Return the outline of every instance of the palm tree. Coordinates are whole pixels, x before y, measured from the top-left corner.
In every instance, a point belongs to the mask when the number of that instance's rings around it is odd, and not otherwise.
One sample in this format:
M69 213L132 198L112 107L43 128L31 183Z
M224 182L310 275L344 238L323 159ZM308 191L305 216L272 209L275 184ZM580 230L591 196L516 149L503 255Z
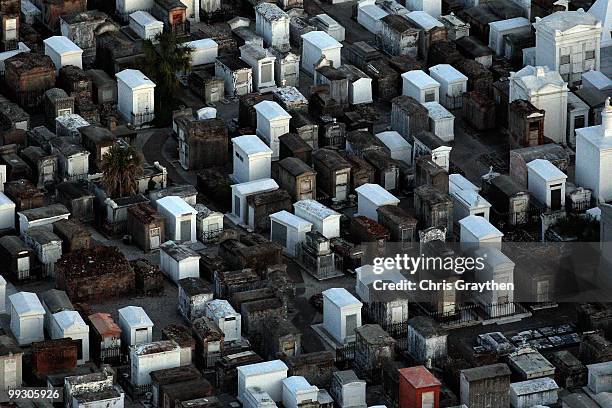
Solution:
M156 85L155 92L156 118L163 124L169 122L171 113L173 106L172 102L174 92L179 84L177 73L184 72L190 69L192 48L185 44L178 42L176 35L171 31L159 33L155 38L155 43L149 40L145 41L143 47L144 56L142 60L141 71L147 75Z
M120 197L124 197L138 193L138 187L136 177L142 173L142 157L132 146L126 147L115 144L109 150L102 158L101 168L103 173L102 183L108 195L113 198Z

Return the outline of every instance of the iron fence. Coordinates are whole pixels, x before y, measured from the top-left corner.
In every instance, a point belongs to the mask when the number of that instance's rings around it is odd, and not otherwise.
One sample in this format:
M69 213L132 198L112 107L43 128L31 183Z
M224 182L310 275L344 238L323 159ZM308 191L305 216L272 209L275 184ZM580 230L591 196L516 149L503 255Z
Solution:
M141 126L148 123L153 121L155 117L155 116L154 112L149 112L148 108L144 111L146 112L138 113L131 113L131 123L135 126Z
M102 349L100 354L100 358L101 362L118 361L120 361L121 357L121 348L118 346L113 346L115 347L110 347Z
M459 325L478 320L477 310L480 306L476 304L456 305L451 311L442 311L432 310L430 304L416 303L417 306L420 312L428 316L442 324L453 326L455 325Z
M589 209L591 207L591 203L590 200L582 200L580 201L575 202L571 203L567 203L570 204L568 208L570 212L575 213L582 213Z
M68 175L64 176L64 181L71 181L69 182L78 181L87 181L89 176L88 173L82 173L84 174L80 174Z
M216 362L220 360L222 356L221 352L210 352L205 355L203 363L205 368L215 368Z
M504 317L511 316L523 310L521 306L512 302L505 303L499 303L482 305L482 309L487 316L491 318L500 318Z
M458 96L444 95L441 100L440 103L449 110L454 110L462 108L462 104L463 96L461 95Z
M350 365L354 361L355 355L355 342L350 342L340 347L336 348L336 362L340 365Z
M200 237L201 241L205 243L215 241L224 229L220 228L219 229L204 231L202 232Z
M152 399L152 384L135 385L131 382L131 378L129 374L129 370L126 370L121 373L123 375L117 375L117 381L118 383L132 400L137 401L144 401Z

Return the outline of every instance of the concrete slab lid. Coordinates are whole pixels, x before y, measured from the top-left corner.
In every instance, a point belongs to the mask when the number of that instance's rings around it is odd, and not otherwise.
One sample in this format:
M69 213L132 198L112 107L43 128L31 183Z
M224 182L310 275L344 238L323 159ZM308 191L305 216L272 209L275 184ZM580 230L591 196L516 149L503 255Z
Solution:
M567 85L566 83L558 72L551 70L545 66L538 66L536 67L528 65L515 73L510 72L510 77L521 81L527 89L536 91L546 86L550 85L567 89Z
M595 15L586 12L582 9L574 11L559 11L542 18L537 18L533 25L537 30L544 27L551 31L556 31L565 32L579 26L596 26L601 27L601 22Z
M328 15L326 14L319 14L315 16L315 18L329 29L337 29L342 27L338 22Z
M34 293L28 292L19 292L8 296L12 306L15 310L19 316L25 316L44 315L45 311L38 297Z
M153 323L142 307L136 306L127 306L123 308L118 310L119 315L127 322L129 326L134 327L152 327L155 325Z
M0 208L14 208L16 207L15 203L11 200L2 192L0 192Z
M409 13L408 12L407 17L422 28L427 31L435 27L444 27L444 25L438 20L426 12L422 11L413 11Z
M282 224L296 228L298 230L310 229L312 227L312 223L309 222L293 214L292 214L285 210L283 210L278 212L274 213L269 216L271 220L274 220Z
M212 210L203 204L199 203L198 203L193 206L194 208L197 212L197 218L203 220L210 217L223 217L223 214L221 212L215 211Z
M292 116L283 109L277 102L271 101L262 101L255 105L254 107L257 113L263 115L267 120L271 121L281 119L291 119Z
M468 206L472 208L477 207L491 207L491 204L487 200L480 196L478 192L474 190L458 190L451 193L453 195L459 200L463 202Z
M239 315L226 299L215 299L206 303L206 307L211 312L215 319L222 318L228 316L234 316Z
M364 386L366 382L358 377L354 370L350 370L335 371L333 374L334 377L338 379L338 380L342 386L354 386L359 387Z
M567 175L558 168L548 160L541 159L537 159L527 163L528 169L533 171L542 178L547 181L552 181L563 180L567 179Z
M132 89L146 88L151 87L156 87L155 83L145 76L141 71L133 69L126 69L114 75L117 79L123 82Z
M451 13L440 17L440 20L448 21L451 25L459 27L460 26L469 26L469 24L464 22L460 19L452 12Z
M205 39L201 39L192 41L186 43L187 46L196 50L211 49L218 49L218 43L212 39L210 38L203 38Z
M396 131L386 131L375 134L375 136L380 140L391 150L400 150L408 148L412 148L411 147L410 143L405 139Z
M54 217L69 216L70 212L67 207L62 204L51 204L47 206L34 208L18 212L23 217L30 222L40 220L53 218Z
M282 380L283 385L294 395L301 391L314 391L318 390L318 387L310 385L310 383L302 376L291 376Z
M377 184L369 183L366 183L355 189L355 190L359 195L359 197L363 196L364 197L378 206L398 204L400 200L381 186Z
M507 364L503 363L497 363L488 365L465 369L460 371L460 375L465 378L468 382L479 381L485 379L495 378L500 377L509 377L511 375L511 371Z
M64 36L53 36L43 40L44 44L52 49L56 52L61 55L78 54L82 54L84 51L68 38Z
M199 259L200 255L189 247L189 246L181 244L171 240L169 240L160 245L160 249L174 259L179 262L187 259L194 258Z
M582 74L582 80L588 82L598 89L603 90L608 89L612 89L612 79L607 76L600 71L590 70ZM612 3L612 1L608 2L612 5ZM609 0L603 0L607 2ZM612 13L612 11L612 7L610 9Z
M355 269L356 279L359 283L365 286L369 286L371 284L375 281L383 279L387 281L398 283L405 279L405 278L398 269L387 269L386 267L383 275L375 273L374 274L373 265L366 264L368 265L363 265Z
M468 80L468 77L449 64L439 64L429 68L430 74L434 72L442 78L448 83L466 81Z
M71 332L89 332L89 327L84 321L78 312L74 311L66 310L65 311L61 311L52 315L55 321L64 333Z
M296 87L290 86L286 86L288 87L283 87L275 89L272 93L283 101L292 102L300 102L305 104L309 104L307 99Z
M334 400L328 392L328 391L324 389L320 389L318 390L317 401L318 401L320 405L325 405L330 404L330 406L333 405Z
M140 10L130 14L129 17L135 21L139 25L143 27L163 27L163 22L158 20L149 13L142 10Z
M165 352L176 351L181 349L178 344L171 340L161 340L157 341L136 345L133 350L135 355L146 355Z
M586 366L590 374L592 374L596 376L601 375L607 376L608 375L612 375L612 361L608 361L606 362L591 364Z
M265 48L258 44L250 42L239 47L240 54L240 58L246 61L250 60L251 61L255 60L260 61L266 59L273 61L275 61L276 57L270 50Z
M77 114L67 114L59 116L55 119L57 124L58 123L68 129L73 129L90 126L90 123L79 115Z
M526 27L531 27L531 23L527 18L523 17L517 17L488 23L491 28L495 28L497 31L501 31L510 30L515 28Z
M234 190L239 194L245 196L253 194L260 192L269 191L278 189L279 187L275 180L270 178L266 178L238 184L231 185L233 191Z
M242 150L246 154L249 156L260 155L264 154L267 155L271 155L273 152L258 136L254 135L245 135L237 137L231 139L233 144Z
M457 186L460 190L467 190L480 191L480 188L475 185L462 175L457 173L449 174L449 185L453 185Z
M555 381L551 378L547 377L542 377L544 378L539 378L510 384L510 388L514 391L515 394L519 396L528 395L550 391L558 390L560 388Z
M288 367L284 362L280 360L273 360L264 362L251 364L237 367L238 372L242 374L247 377L260 375L275 372L288 372Z
M459 222L462 228L465 228L473 234L478 238L482 239L493 238L500 238L505 235L483 217L474 215L470 215L460 220Z
M178 216L186 214L197 214L197 211L180 197L178 196L167 196L157 200L157 206L161 206L173 214Z
M426 89L434 87L438 87L440 86L439 82L438 82L422 70L412 70L407 72L406 72L401 75L403 79L411 82L421 89Z
M312 31L300 36L305 41L314 45L321 50L325 50L341 48L342 44L336 40L324 31Z
M260 15L266 19L266 20L271 21L282 19L289 20L289 15L274 3L263 2L258 4L255 8L256 13Z
M375 20L380 20L390 14L386 12L386 11L374 4L367 4L359 7L359 11L362 12L371 17Z
M433 101L434 102L426 102L422 104L428 111L428 116L434 120L449 119L455 118L454 115L444 107L444 106L437 102Z
M309 199L304 200L300 200L293 204L294 209L300 209L306 212L315 216L319 219L322 220L330 218L340 218L341 214L319 202L315 200Z
M323 292L324 300L327 299L340 308L349 307L361 307L362 303L355 297L351 294L344 288L331 288Z

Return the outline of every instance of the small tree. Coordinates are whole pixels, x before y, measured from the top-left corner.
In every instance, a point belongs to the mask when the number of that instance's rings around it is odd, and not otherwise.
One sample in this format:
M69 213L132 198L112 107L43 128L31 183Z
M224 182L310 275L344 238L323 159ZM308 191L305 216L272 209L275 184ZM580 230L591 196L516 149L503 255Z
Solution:
M144 56L141 63L141 71L147 75L156 85L155 92L155 103L156 117L160 124L167 124L170 120L173 107L173 96L179 84L177 74L189 70L191 66L191 53L194 50L184 43L179 43L176 36L172 31L159 33L155 38L155 45L151 40L146 40L143 45L143 50Z
M102 183L108 195L113 198L122 197L137 194L138 188L136 177L142 173L142 159L139 153L132 147L124 147L114 144L102 158L101 166L103 174Z

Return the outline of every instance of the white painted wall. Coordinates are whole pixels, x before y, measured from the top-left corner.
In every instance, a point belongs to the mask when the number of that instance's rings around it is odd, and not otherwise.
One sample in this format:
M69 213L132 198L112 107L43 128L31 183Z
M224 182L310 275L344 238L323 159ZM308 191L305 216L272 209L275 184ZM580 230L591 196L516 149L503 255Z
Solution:
M2 229L15 228L15 211L16 207L14 203L0 191L0 230Z
M258 112L257 115L257 128L256 132L258 136L263 139L272 150L272 160L278 160L280 153L280 146L279 137L289 132L289 126L290 118L280 118L273 120L269 120Z
M245 401L246 388L255 387L261 388L265 392L276 402L282 402L282 380L287 378L287 367L279 360L270 361L242 366L237 368L238 374L238 394L237 396L240 401Z
M339 307L326 296L325 292L323 292L324 299L323 317L324 319L323 324L327 332L333 336L335 340L342 344L355 336L355 333L347 333L346 320L348 316L355 315L357 323L356 328L361 327L361 304L360 302L354 305Z
M370 103L373 101L372 94L372 79L368 78L361 78L353 82L349 82L349 103L354 105L359 104L366 103Z
M323 218L319 217L317 213L311 212L304 208L299 206L294 206L294 211L295 215L312 223L315 230L322 234L324 236L329 239L341 236L340 235L340 214L330 216Z
M72 326L69 331L62 328L56 319L57 313L52 315L50 327L50 335L52 339L70 338L73 340L81 341L82 349L82 356L76 363L80 365L89 361L89 326L86 325L82 326Z
M341 65L341 52L342 44L339 42L337 48L321 50L316 43L311 43L305 38L302 45L302 68L313 76L315 72L314 66L324 55L327 60L333 61L333 66L337 68Z
M145 385L151 383L150 373L153 371L178 367L181 365L181 360L180 349L178 346L171 350L155 353L143 355L137 355L135 352L136 348L132 349L131 353L132 381L133 385Z
M160 249L160 270L172 279L176 285L180 279L191 277L199 277L199 257L192 257L179 261L176 260L169 255L164 251Z
M593 127L589 128L576 130L576 166L575 175L576 183L580 186L591 189L596 200L600 202L607 202L612 200L612 165L612 148L609 143L607 148L604 142L599 144L593 143L594 137L588 138L585 136L590 129L597 128L601 131L601 127Z

